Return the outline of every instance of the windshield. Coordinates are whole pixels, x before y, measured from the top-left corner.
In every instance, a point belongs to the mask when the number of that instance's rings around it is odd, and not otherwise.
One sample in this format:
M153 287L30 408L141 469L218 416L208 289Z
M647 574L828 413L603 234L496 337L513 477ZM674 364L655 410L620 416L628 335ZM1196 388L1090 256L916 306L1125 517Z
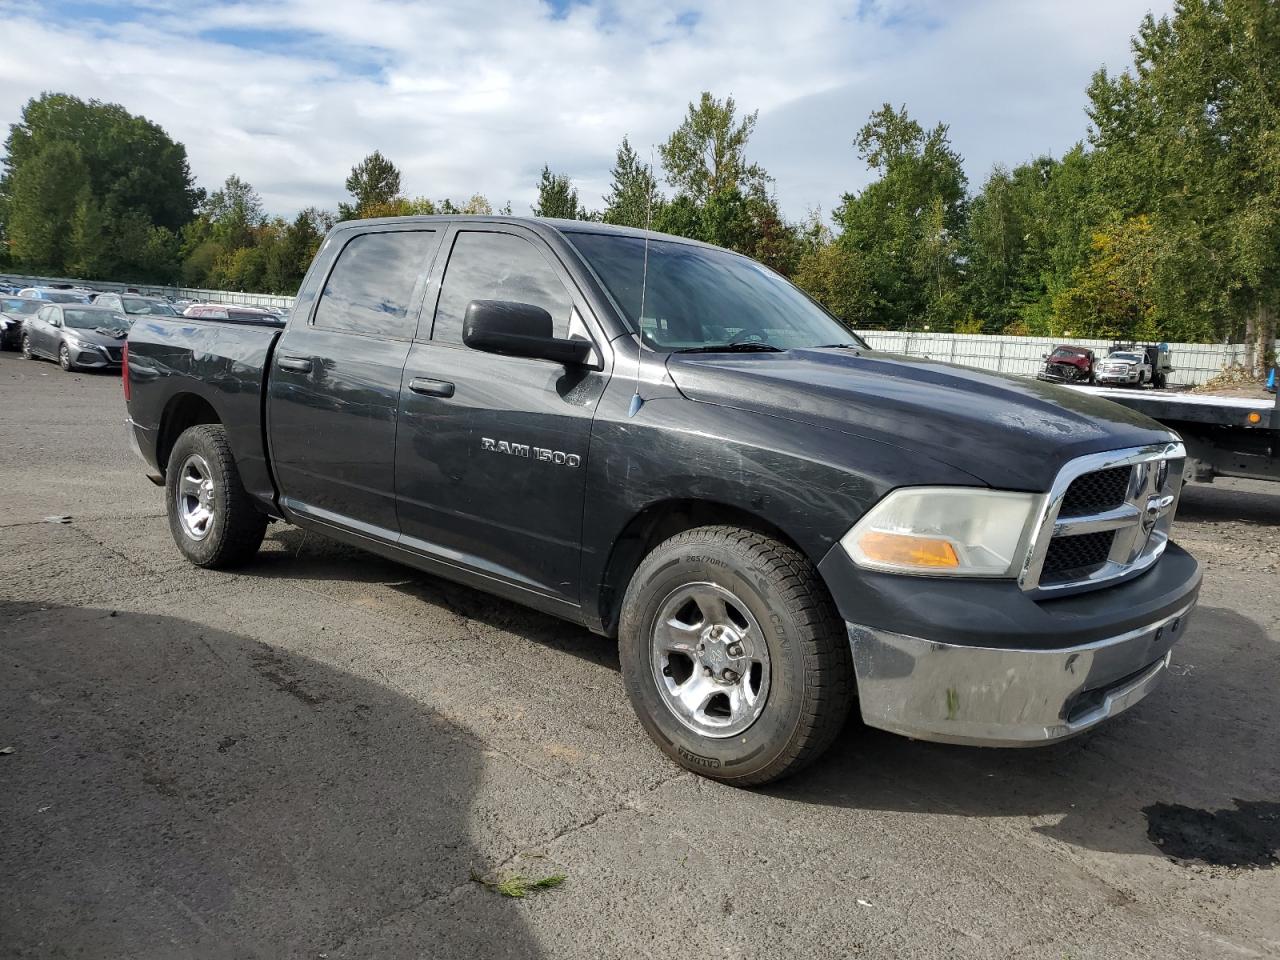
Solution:
M166 303L136 298L130 298L126 297L121 300L126 313L141 315L149 314L167 316L177 316L176 311Z
M1055 358L1062 359L1079 359L1083 357L1083 353L1064 348L1059 348L1051 355Z
M100 327L114 330L127 329L130 325L128 320L122 315L114 311L65 309L62 312L65 325L70 328L81 329L95 329Z
M1137 355L1132 353L1112 353L1109 359L1136 362L1140 362L1141 358Z
M42 306L41 301L21 298L4 298L0 303L0 312L15 314L31 314L37 312Z
M85 295L76 293L57 291L46 291L40 296L47 301L61 303L87 303L88 299Z
M601 279L633 331L639 326L645 344L656 350L669 351L705 349L720 346L752 346L781 349L854 344L865 348L865 343L779 275L746 258L729 252L678 242L655 240L649 242L647 281L645 285L644 316L640 316L641 288L646 246L642 237L604 234L573 233L569 239Z

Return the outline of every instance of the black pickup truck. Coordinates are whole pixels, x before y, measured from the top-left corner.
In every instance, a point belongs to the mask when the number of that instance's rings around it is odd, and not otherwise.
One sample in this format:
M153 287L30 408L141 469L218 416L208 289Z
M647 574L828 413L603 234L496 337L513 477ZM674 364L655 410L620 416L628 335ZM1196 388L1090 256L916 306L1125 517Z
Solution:
M251 561L271 520L282 520L565 618L618 641L626 690L645 729L677 764L729 783L760 784L800 769L833 742L855 700L866 723L918 738L982 745L1045 744L1084 731L1142 699L1160 679L1198 595L1199 564L1169 539L1186 454L1176 434L1134 411L1051 385L875 352L784 279L744 257L693 241L585 222L453 217L343 222L325 238L284 328L186 318L140 317L131 330L124 373L130 439L165 492L173 538L190 561L213 568Z

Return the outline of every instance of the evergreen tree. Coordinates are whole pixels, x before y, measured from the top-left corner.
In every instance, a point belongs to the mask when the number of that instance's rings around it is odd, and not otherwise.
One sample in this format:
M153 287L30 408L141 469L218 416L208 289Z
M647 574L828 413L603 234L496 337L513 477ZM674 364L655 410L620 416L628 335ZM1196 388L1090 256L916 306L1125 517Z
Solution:
M389 203L399 196L401 185L401 174L397 167L376 149L352 168L344 184L354 201L352 205L340 204L340 220L371 216L373 208Z
M657 212L662 202L652 168L642 163L625 136L617 151L610 190L605 196L605 207L602 216L604 222L619 225L643 228Z
M570 219L588 219L587 214L579 204L577 191L569 177L552 173L548 165L543 165L538 186L538 198L532 209L535 217Z

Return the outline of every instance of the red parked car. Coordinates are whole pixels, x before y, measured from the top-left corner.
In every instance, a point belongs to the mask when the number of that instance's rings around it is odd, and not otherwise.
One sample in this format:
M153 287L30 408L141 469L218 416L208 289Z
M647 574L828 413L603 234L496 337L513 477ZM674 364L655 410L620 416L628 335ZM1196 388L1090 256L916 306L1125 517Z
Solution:
M1068 345L1058 345L1051 353L1044 356L1045 362L1044 369L1036 375L1038 379L1055 382L1082 383L1095 383L1095 359L1093 351L1087 348Z

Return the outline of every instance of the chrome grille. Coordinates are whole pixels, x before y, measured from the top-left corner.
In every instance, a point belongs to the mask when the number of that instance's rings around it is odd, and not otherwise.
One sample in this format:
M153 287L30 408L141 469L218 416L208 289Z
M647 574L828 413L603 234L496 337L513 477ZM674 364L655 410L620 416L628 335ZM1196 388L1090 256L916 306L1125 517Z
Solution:
M1020 580L1023 589L1050 592L1086 589L1140 573L1156 562L1166 547L1181 488L1186 451L1181 443L1173 442L1091 455L1069 462L1060 472L1046 500L1040 522L1030 544L1026 565Z

